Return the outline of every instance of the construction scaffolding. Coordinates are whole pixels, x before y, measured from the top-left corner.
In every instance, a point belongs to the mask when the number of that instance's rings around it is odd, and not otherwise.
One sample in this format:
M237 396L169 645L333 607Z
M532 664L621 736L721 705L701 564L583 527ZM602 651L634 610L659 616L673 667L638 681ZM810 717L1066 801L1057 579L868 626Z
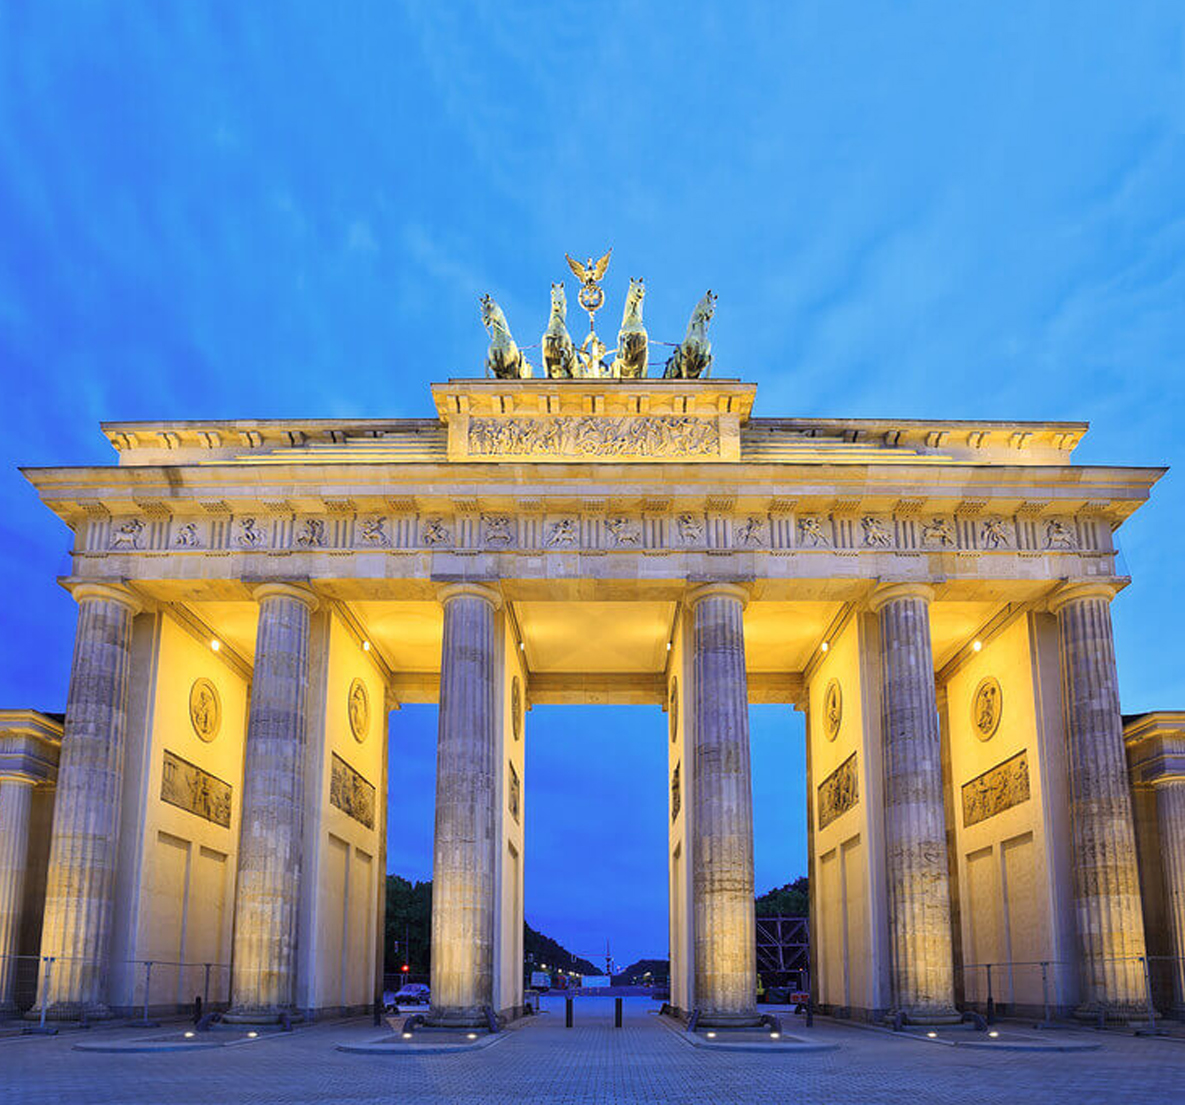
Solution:
M757 971L766 989L783 987L798 991L809 990L809 920L803 917L757 916L756 921L756 949Z

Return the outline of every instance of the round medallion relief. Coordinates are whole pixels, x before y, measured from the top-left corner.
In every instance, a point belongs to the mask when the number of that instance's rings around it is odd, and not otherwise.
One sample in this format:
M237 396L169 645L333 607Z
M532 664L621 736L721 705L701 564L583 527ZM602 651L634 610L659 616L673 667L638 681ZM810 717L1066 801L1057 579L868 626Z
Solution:
M214 684L208 678L198 678L192 685L189 697L189 710L191 723L196 734L202 741L209 742L214 740L219 731L221 719L221 706L219 694Z
M365 683L361 679L355 678L350 685L347 704L351 731L357 741L362 742L368 734L370 715L369 698Z
M678 733L679 715L679 708L678 685L677 679L672 681L668 710L669 715L670 737L671 744L676 741Z
M824 732L828 740L834 740L840 731L843 708L841 687L838 679L832 679L827 685L824 693L823 704L823 724Z
M511 698L512 732L515 740L521 740L523 719L521 683L518 676L513 676L511 690Z
M972 723L975 733L980 740L986 741L992 737L998 728L1002 712L1002 691L996 678L989 676L981 680L977 686L972 698Z

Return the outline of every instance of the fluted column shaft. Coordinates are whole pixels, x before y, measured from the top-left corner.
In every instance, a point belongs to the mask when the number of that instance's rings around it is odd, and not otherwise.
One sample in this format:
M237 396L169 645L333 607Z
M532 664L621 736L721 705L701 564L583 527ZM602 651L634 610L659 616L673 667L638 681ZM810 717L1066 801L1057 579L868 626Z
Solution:
M744 1024L757 1022L752 795L743 618L746 592L733 585L707 585L688 596L693 618L693 715L692 828L695 1000L702 1025Z
M16 955L18 954L28 848L29 825L34 779L16 776L0 776L0 1014L12 1012L15 1008L15 988L18 975Z
M1185 778L1173 778L1156 784L1157 816L1166 908L1169 920L1174 987L1174 1013L1180 1018L1185 1012Z
M304 587L267 583L254 589L259 610L246 744L233 953L232 1008L227 1019L246 1022L272 1023L294 1007L297 927L302 870L304 771L307 744L310 626L317 599Z
M1082 999L1078 1014L1092 1017L1101 1012L1122 1015L1139 1012L1145 1005L1145 983L1138 957L1146 954L1134 827L1121 718L1110 609L1113 590L1105 584L1068 585L1051 604L1058 619L1064 717L1066 729L1073 837L1076 915L1082 962Z
M58 777L40 953L55 959L47 982L43 976L37 1007L46 1002L46 1017L106 1016L113 906L128 713L132 626L139 604L130 591L113 585L82 584L73 589L79 610Z
M442 591L444 614L438 734L432 911L431 1024L466 1026L484 1024L483 1008L493 1007L494 888L497 853L496 831L497 659L494 620L500 597L492 589L474 584L453 584Z
M957 1017L954 1004L949 875L946 844L941 753L929 619L930 590L922 585L888 585L873 593L873 608L879 612L882 660L882 729L885 791L885 842L890 932L891 976L894 1007L914 1023L938 1022Z

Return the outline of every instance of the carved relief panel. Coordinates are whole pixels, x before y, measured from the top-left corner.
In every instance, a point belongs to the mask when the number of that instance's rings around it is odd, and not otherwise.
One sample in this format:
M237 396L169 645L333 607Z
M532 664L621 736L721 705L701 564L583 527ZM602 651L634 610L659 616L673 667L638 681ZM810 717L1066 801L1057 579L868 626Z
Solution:
M965 784L961 787L964 827L971 827L1030 799L1030 782L1027 758L1027 751L1022 751Z
M224 828L230 828L232 792L231 785L166 749L164 753L160 797L161 801L175 806Z
M821 831L843 814L854 808L859 802L859 792L857 766L857 754L853 753L818 786L818 826Z
M337 754L333 753L331 759L330 804L370 830L375 827L375 804L376 788Z

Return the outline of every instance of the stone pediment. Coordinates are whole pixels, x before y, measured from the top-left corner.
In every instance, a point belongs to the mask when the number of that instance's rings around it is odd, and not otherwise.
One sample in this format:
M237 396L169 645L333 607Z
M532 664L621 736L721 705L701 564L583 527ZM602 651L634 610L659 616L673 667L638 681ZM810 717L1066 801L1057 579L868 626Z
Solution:
M448 461L529 460L655 462L736 462L741 456L741 426L749 417L757 386L733 380L679 381L653 380L527 380L454 380L431 388L439 419L446 425Z

